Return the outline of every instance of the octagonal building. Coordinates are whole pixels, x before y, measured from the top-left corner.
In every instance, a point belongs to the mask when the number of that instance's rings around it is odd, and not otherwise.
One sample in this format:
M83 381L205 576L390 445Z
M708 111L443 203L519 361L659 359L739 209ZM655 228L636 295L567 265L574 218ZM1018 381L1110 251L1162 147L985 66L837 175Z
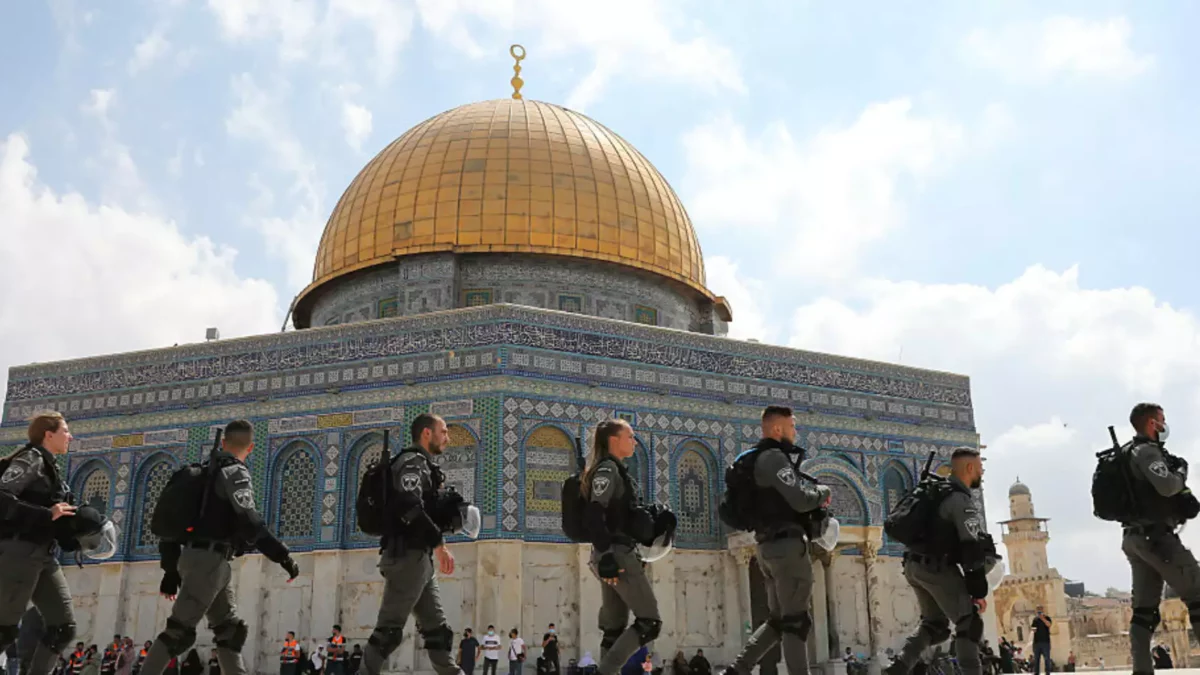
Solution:
M77 438L62 466L79 501L100 497L123 530L122 548L112 562L68 567L82 640L103 644L116 632L141 643L162 630L170 605L159 597L156 541L149 532L150 508L174 468L205 456L216 428L239 416L254 422L256 447L249 460L261 511L299 559L303 575L289 585L279 567L254 554L233 562L240 615L252 626L244 656L254 672L276 672L284 634L325 639L339 622L350 643L366 644L378 606L377 542L357 531L353 504L359 477L381 451L382 430L389 430L397 448L417 413L436 412L450 423L451 448L440 458L451 483L482 509L485 525L478 541L451 540L458 569L441 580L441 595L452 628L518 627L536 658L547 623L557 623L564 661L598 649L599 585L587 568L588 547L568 543L559 529L559 486L575 468L575 441L610 416L629 420L640 443L630 463L645 499L668 503L681 518L677 551L651 567L665 626L653 649L657 661L702 648L714 666L727 663L765 612L765 595L749 537L727 532L715 515L727 463L757 440L760 410L773 402L795 407L807 471L833 487L835 512L843 524L840 549L816 563L810 660L827 671L845 647L867 655L893 645L917 623L918 611L901 573L899 549L881 535L882 515L912 483L930 451L944 464L952 447L978 444L967 377L725 338L732 308L707 288L700 244L682 202L652 164L620 136L582 114L544 102L503 99L464 105L421 122L381 151L352 181L330 216L315 258L313 280L291 303L292 332L11 368L0 440L17 446L33 413L50 408L65 413ZM432 672L410 624L388 668L400 672ZM211 645L211 634L202 626L198 645Z

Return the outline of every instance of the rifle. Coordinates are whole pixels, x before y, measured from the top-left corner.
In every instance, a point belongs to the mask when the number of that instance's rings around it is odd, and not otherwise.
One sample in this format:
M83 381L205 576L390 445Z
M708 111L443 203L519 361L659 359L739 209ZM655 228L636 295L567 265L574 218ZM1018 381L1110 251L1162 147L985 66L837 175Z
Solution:
M582 433L576 435L575 440L576 459L579 470L581 474L586 470L586 459L583 452Z
M221 446L221 442L223 429L218 428L215 434L213 443L208 460L208 472L205 477L205 486L201 498L200 507L193 525L188 527L186 530L189 534L194 531L195 525L203 519L207 506L209 496L212 491L215 478L216 462L216 455Z
M936 456L936 452L932 450L929 456L919 477L919 482L923 482L929 478L931 471L932 464Z
M394 515L390 506L390 499L393 488L393 477L391 469L390 442L390 432L386 427L383 431L383 445L380 456L379 462L386 467L383 479L383 490L382 501L385 517L385 532L394 532L396 529L394 525Z
M1113 443L1113 450L1120 450L1120 444L1116 435L1115 432L1114 426L1109 426L1108 429L1111 439Z

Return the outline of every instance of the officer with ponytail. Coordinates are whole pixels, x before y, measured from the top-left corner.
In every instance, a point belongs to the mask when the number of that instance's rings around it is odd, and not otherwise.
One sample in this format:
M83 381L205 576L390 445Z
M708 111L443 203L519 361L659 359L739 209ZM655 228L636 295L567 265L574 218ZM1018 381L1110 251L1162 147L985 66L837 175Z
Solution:
M54 666L61 651L70 645L76 630L69 587L57 560L59 550L55 536L64 529L62 524L74 517L75 509L70 503L69 490L57 472L55 456L65 454L72 438L67 422L59 412L48 412L35 416L28 428L28 443L4 461L7 465L0 477L0 651L5 650L18 639L20 620L31 601L45 621L45 628L27 672L33 675L47 675Z
M601 658L598 668L599 675L616 675L628 659L642 646L651 642L659 635L662 623L656 600L644 566L648 557L661 557L669 547L674 533L673 515L662 509L642 507L638 501L638 487L623 463L632 456L636 443L631 426L623 420L606 420L596 427L593 446L580 482L584 506L584 525L593 547L591 567L602 583L599 627L602 631ZM630 611L633 615L633 624L627 625ZM657 545L642 546L657 539Z

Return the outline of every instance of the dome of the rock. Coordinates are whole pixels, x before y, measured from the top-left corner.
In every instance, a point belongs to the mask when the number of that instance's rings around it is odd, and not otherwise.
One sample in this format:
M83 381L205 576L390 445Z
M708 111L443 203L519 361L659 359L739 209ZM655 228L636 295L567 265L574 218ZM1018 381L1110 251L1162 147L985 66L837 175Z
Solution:
M729 306L706 289L704 265L696 233L678 196L651 163L620 136L582 114L541 101L502 99L463 105L435 116L410 129L375 156L352 181L329 218L317 252L312 283L298 295L293 309L297 327L389 315L372 306L367 317L353 308L321 313L321 302L346 281L368 271L394 267L398 259L438 253L468 259L485 253L570 263L579 261L627 274L673 289L691 311L673 313L694 316L653 323L709 332L697 324L698 315L715 314L719 321L729 321ZM515 302L601 315L613 314L612 302L591 303L582 289L551 288L552 293L569 297L561 306L547 295ZM511 300L499 293L406 304L396 297L394 315ZM626 311L616 318L638 320L633 304L657 314L671 314L672 309L628 298Z

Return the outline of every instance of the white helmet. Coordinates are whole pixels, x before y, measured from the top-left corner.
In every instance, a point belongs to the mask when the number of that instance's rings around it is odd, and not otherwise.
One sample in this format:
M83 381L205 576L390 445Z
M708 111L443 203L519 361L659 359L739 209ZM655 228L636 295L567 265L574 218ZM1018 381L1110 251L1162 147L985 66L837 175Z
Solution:
M119 528L110 520L105 519L101 529L97 532L79 536L80 550L86 558L96 560L107 560L113 557L117 551L120 534Z
M991 569L986 574L987 581L990 590L995 590L1002 582L1006 574L1006 564L1001 560L995 562Z
M474 505L465 502L459 505L459 517L457 525L453 533L456 534L462 534L473 540L478 538L482 524L480 510Z
M826 551L833 551L837 544L840 533L840 523L834 516L827 516L822 522L821 531L820 535L811 542Z

